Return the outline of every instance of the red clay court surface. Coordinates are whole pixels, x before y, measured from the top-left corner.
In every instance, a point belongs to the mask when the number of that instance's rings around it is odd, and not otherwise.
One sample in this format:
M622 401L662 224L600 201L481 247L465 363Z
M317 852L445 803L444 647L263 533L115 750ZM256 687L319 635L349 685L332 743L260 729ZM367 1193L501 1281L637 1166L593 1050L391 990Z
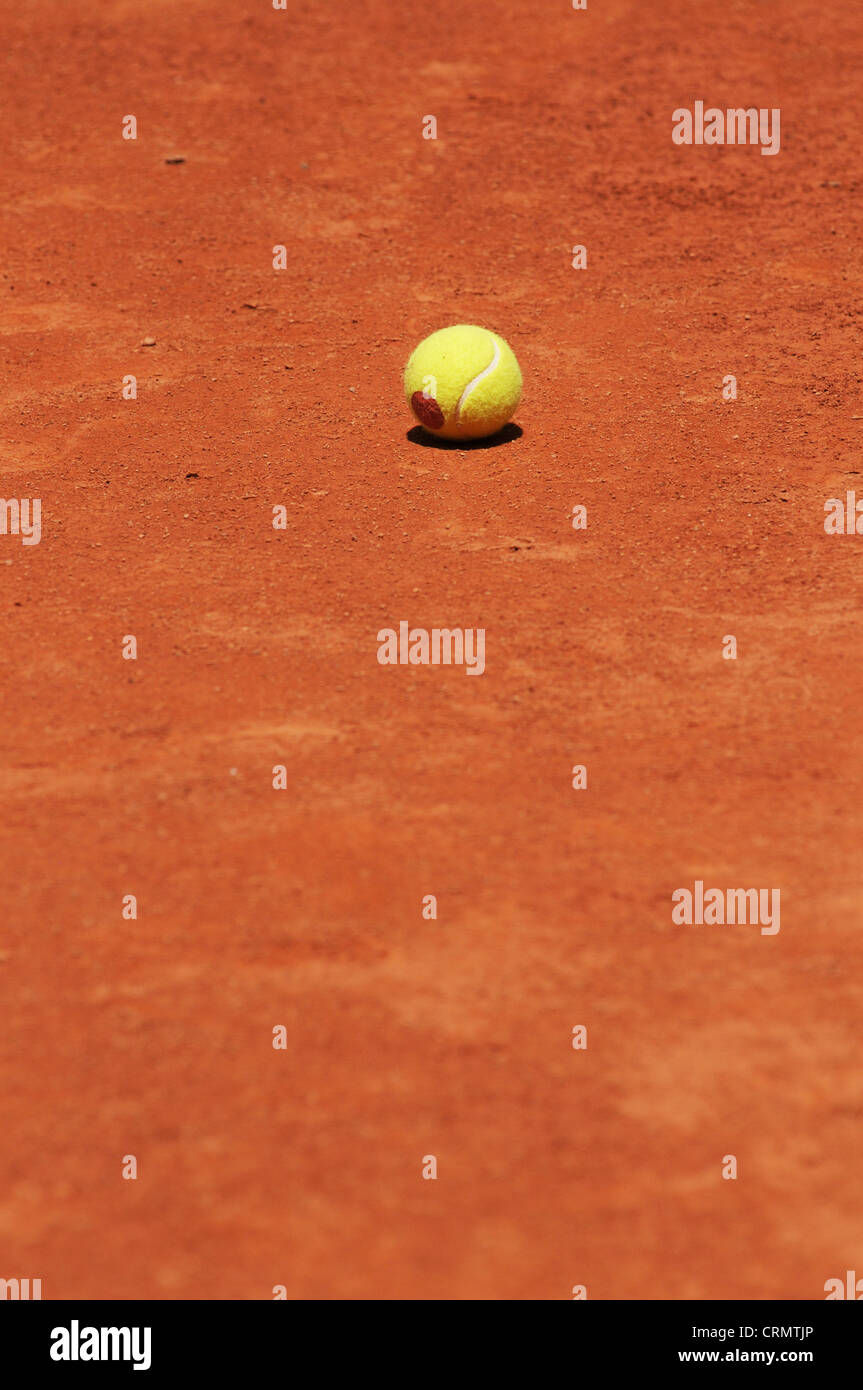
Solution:
M841 3L551 3L269 3L86 1L52 9L3 1L2 496L43 499L42 543L0 535L3 580L0 1277L41 1277L44 1298L268 1299L280 1283L291 1298L568 1299L577 1283L594 1299L811 1299L863 1262L861 1198L861 538L824 534L824 500L863 486L860 13ZM422 447L400 394L404 358L430 330L462 321L484 323L510 340L526 377L517 433L493 448ZM378 666L376 632L400 622L487 629L487 672ZM671 112L697 101L781 109L782 151L674 146ZM782 928L673 926L671 892L694 883L781 888ZM588 766L588 791L571 789L573 765ZM138 920L122 920L123 895L138 896ZM571 1049L574 1025L588 1026L588 1050ZM588 247L587 271L571 268L573 245ZM738 400L721 400L725 375L738 377ZM420 915L427 893L438 895L438 921ZM721 1179L724 1155L737 1156L738 1180ZM588 529L571 529L574 505L588 507ZM438 1157L438 1181L420 1176L426 1154Z

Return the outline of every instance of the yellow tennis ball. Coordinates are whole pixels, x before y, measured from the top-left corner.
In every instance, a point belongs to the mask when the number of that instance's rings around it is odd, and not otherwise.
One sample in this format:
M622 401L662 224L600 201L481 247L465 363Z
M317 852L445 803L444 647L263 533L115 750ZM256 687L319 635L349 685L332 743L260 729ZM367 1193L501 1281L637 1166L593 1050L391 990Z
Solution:
M412 353L406 365L404 380L406 399L416 418L431 434L448 439L481 438L495 433L513 416L521 397L522 377L515 355L502 337L484 328L462 324L438 330L423 340Z

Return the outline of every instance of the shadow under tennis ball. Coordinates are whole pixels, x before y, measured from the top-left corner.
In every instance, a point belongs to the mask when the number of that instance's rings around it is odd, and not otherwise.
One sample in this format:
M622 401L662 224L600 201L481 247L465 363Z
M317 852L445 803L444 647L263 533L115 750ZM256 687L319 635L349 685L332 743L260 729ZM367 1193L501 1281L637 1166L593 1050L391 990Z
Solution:
M516 423L509 422L493 435L477 439L447 439L432 435L418 424L407 431L406 438L411 442L426 447L453 450L465 450L494 448L522 437L523 431Z

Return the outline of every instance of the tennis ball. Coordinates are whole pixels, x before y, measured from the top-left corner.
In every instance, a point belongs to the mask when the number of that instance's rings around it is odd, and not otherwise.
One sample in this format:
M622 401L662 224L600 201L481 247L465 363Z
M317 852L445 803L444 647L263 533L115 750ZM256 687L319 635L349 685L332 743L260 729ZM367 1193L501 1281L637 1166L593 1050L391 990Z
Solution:
M404 380L406 399L416 418L431 434L448 439L481 438L495 433L510 419L519 403L522 387L522 377L515 355L502 337L482 327L461 324L438 330L426 338L415 348L406 365Z

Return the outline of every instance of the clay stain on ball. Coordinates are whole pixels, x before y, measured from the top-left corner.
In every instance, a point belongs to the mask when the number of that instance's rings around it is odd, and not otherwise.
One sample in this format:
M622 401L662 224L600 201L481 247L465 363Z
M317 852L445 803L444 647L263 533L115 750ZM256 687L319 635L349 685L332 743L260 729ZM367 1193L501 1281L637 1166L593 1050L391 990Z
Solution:
M444 423L444 414L437 402L433 397L426 396L422 391L415 391L411 398L411 405L415 414L422 424L433 429L440 428Z

